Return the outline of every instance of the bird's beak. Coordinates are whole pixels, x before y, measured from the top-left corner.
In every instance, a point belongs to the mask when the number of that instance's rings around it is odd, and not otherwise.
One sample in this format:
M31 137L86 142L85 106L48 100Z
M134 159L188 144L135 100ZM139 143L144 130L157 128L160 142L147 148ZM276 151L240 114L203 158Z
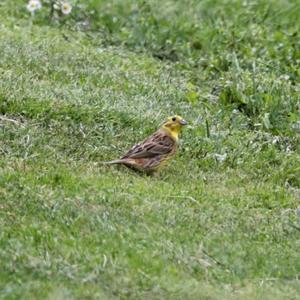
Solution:
M182 121L181 119L179 123L182 125L187 125L188 124L186 120L182 119Z

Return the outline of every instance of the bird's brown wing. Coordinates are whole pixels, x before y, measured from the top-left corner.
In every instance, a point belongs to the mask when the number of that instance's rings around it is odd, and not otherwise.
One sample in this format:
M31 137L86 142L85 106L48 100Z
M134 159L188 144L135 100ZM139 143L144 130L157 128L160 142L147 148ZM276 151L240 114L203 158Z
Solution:
M160 155L165 155L173 151L174 150L174 146L176 146L176 142L169 136L165 133L161 131L158 131L152 135L143 142L139 144L136 145L127 152L122 158L122 159L131 158L151 158Z

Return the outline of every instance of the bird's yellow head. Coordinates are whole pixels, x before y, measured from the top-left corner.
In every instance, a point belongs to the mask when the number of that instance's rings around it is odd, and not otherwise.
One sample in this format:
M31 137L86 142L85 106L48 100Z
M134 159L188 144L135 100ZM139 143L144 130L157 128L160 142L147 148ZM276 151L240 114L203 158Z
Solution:
M175 115L173 116L171 116L163 123L162 128L166 131L176 140L178 140L178 136L183 126L187 125L187 123L181 116Z

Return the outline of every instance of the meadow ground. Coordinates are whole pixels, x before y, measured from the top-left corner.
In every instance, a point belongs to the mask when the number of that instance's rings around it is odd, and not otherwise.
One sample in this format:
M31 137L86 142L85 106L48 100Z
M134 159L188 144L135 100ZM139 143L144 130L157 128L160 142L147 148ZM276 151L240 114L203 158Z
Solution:
M82 1L83 7L76 9L60 23L49 20L46 8L30 17L23 1L2 0L0 4L0 299L273 299L300 299L300 137L300 87L299 83L300 43L300 5L298 1L178 1L172 0L128 1ZM117 158L129 147L154 131L165 117L174 113L182 115L190 124L183 133L179 152L174 161L157 176L142 176L122 167L101 165L103 161Z

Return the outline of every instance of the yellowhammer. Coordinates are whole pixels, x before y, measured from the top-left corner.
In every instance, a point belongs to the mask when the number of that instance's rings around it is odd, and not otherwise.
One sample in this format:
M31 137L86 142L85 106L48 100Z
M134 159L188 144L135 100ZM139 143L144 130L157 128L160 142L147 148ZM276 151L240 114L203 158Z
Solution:
M135 170L150 173L157 170L162 166L175 154L177 147L178 141L178 137L182 127L188 123L180 116L171 116L162 125L160 129L159 129L144 141L134 146L120 159L107 162L107 164L122 164L126 166Z

